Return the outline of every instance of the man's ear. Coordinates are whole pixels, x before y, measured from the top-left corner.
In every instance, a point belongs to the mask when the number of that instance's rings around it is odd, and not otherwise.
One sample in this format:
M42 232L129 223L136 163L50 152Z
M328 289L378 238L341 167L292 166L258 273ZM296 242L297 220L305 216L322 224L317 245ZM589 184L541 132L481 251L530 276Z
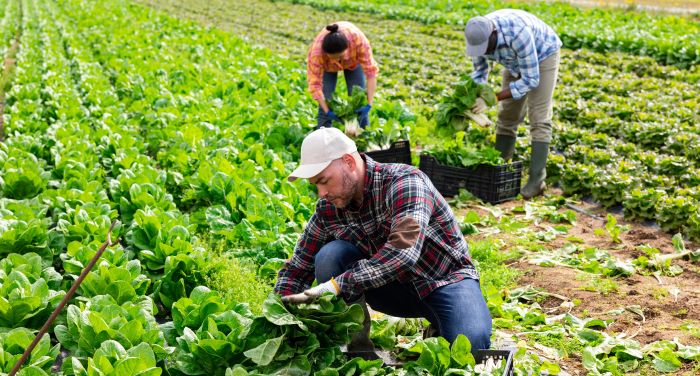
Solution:
M346 154L341 158L343 163L344 164L348 167L350 171L355 171L357 168L357 161L352 154Z

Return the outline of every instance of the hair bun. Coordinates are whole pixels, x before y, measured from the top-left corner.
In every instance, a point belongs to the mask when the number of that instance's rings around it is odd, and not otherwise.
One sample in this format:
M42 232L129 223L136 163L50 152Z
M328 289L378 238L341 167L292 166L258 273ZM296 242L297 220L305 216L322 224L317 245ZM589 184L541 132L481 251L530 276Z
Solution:
M326 30L327 30L332 33L337 32L339 30L339 26L336 24L332 24L327 26L326 25Z

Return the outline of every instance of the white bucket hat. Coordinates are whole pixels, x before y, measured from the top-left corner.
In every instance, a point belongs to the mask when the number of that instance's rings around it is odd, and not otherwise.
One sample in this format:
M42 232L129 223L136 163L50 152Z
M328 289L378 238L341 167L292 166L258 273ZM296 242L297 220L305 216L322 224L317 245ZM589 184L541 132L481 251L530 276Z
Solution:
M350 154L357 151L356 143L338 129L332 128L321 128L311 133L304 138L301 148L301 158L300 165L289 175L288 180L293 181L299 178L311 178L322 172L330 163L346 154Z

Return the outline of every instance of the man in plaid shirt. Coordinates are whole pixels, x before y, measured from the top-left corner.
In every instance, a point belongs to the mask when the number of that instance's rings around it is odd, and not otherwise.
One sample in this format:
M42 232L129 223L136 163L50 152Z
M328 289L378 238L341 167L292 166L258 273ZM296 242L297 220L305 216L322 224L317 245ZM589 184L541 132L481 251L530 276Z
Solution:
M523 122L526 110L529 118L531 138L531 158L529 180L520 193L527 199L541 194L545 190L546 165L552 130L552 97L558 74L559 52L562 43L553 29L533 15L521 10L505 9L470 19L465 29L467 47L466 55L472 57L474 68L472 77L476 83L486 84L489 72L489 61L496 61L504 65L502 84L502 90L496 94L501 106L498 114L496 146L505 160L513 157L518 125ZM482 113L487 109L484 101L479 99L471 112Z
M471 342L473 350L490 347L491 317L480 290L478 273L473 264L458 224L449 206L424 173L411 166L400 164L382 164L358 153L354 142L336 128L323 128L309 134L302 143L300 165L288 179L306 178L317 187L320 198L315 211L296 246L293 256L279 273L275 291L283 296L283 301L294 304L310 302L323 293L329 292L341 296L350 303L361 303L365 309L364 330L354 337L348 347L350 351L374 349L369 337L370 320L365 301L375 310L399 317L425 317L439 334L451 342L460 334L465 334ZM318 283L317 287L309 288L315 278Z

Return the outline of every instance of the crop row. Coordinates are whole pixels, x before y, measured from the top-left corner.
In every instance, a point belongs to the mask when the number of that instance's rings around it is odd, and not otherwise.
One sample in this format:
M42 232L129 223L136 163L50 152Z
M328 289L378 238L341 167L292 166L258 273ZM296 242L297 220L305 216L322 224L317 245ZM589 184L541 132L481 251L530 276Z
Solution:
M647 180L672 179L671 187L691 188L693 184L683 176L692 176L695 162L700 156L698 145L700 113L697 68L691 71L657 65L649 58L618 54L601 54L583 50L571 51L564 50L560 70L560 83L555 94L555 149L564 151L577 143L588 134L599 141L603 135L605 141L588 144L589 153L606 155L616 162L622 158L642 158L649 168L644 171ZM381 70L379 95L389 100L405 100L413 110L425 116L412 129L415 142L425 144L430 131L435 103L460 73L472 68L463 56L463 36L457 31L442 25L420 25L408 21L378 20L365 14L334 12L321 12L305 6L263 1L243 4L234 8L224 6L223 2L213 1L205 7L192 2L187 3L159 2L151 5L241 33L255 43L261 44L303 63L308 42L328 19L352 19L370 36ZM610 143L624 145L614 156L609 154ZM580 163L574 157L556 162L564 167L568 163ZM570 184L584 178L575 174L567 177ZM494 86L499 78L497 69L492 76ZM520 156L526 156L527 148L521 148ZM480 139L489 140L490 131ZM265 27L270 24L279 25L275 28ZM668 168L669 163L680 168ZM577 185L585 185L582 179Z
M621 51L633 54L650 56L664 64L672 64L684 68L689 68L700 63L700 27L692 17L660 16L643 12L608 9L583 9L567 3L514 3L509 1L495 0L476 3L470 2L456 3L448 0L415 2L400 0L394 1L372 0L368 1L346 0L276 0L308 5L321 10L367 13L390 19L403 20L412 20L427 24L440 24L465 25L469 18L503 8L516 8L526 10L536 14L555 29L561 37L565 47L572 49L584 48L599 52Z

